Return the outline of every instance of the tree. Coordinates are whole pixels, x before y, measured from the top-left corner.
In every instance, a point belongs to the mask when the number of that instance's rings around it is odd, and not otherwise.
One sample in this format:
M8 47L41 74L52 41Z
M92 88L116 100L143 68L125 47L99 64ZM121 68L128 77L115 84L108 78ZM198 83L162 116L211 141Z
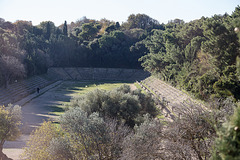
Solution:
M128 159L135 160L146 160L159 159L163 159L162 156L161 149L162 129L162 125L159 120L153 120L147 116L145 116L145 121L139 126L134 127L135 131L135 132L131 134L128 135L124 140L122 145L123 149L120 160L130 160Z
M119 22L116 22L115 27L117 29L121 28L120 27L120 26Z
M49 40L52 33L53 35L56 29L55 24L53 22L49 21L43 21L43 23L42 21L38 27L40 27L43 31L43 35L46 40Z
M67 22L65 20L63 28L63 33L66 37L68 35Z
M21 123L21 107L17 105L14 106L10 105L8 107L0 106L0 159L1 159L6 156L2 153L3 148L3 144L4 144L6 140L15 140L20 135L20 131L19 127Z
M210 108L205 108L205 107L190 101L177 106L175 105L174 113L179 116L172 121L167 124L168 127L164 130L163 137L164 141L163 142L164 149L161 151L165 157L162 159L196 159L200 160L209 159L211 156L211 149L214 144L214 140L216 136L216 128L221 127L221 122L225 120L231 112L232 103L225 102L216 104L216 103L212 101L212 105L210 105Z
M114 91L95 90L86 94L86 95L72 99L70 105L66 107L79 107L89 115L95 112L99 113L100 117L109 117L127 125L133 128L136 123L142 123L138 121L147 113L152 117L154 117L159 113L152 98L150 95L145 95L139 91L131 92L130 87L126 85L113 90Z
M238 40L237 35L234 31L234 30L233 26L228 24L229 22L226 21L224 17L218 16L215 15L213 18L207 20L204 24L204 30L203 34L208 39L203 43L202 48L203 51L212 55L216 60L216 66L217 66L222 70L224 70L227 65L231 65L235 64L236 60L236 57L240 54L239 52L239 48L240 46Z
M32 28L32 23L28 21L21 21L19 20L14 23L16 27L16 30L18 34L23 35L27 32L25 31L31 31L33 27Z
M240 57L237 57L236 62L236 70L238 78L239 81L240 79Z
M47 22L46 29L46 38L48 41L51 35L51 29L50 22Z
M78 36L84 40L87 40L88 41L93 39L97 34L99 30L97 26L92 23L86 23L82 25L82 31Z
M99 117L99 113L94 113L88 116L86 112L83 111L79 108L72 108L60 117L60 124L57 128L52 122L45 122L31 135L24 152L23 157L30 159L40 159L61 160L68 159L72 160L79 159L98 159L115 160L119 158L121 153L122 148L121 145L125 137L130 133L130 129L122 124L119 123L115 120Z
M131 14L128 18L127 22L124 24L123 25L124 27L128 29L139 28L146 29L144 30L151 31L153 29L161 28L160 27L160 25L158 21L154 19L153 19L147 15L143 14L139 14L135 15L136 14Z
M7 88L10 81L11 82L13 80L24 77L25 75L25 69L23 65L16 57L3 55L0 58L0 66L1 76L3 79L5 83L5 88Z
M221 129L220 128L217 132L218 137L216 138L216 142L215 147L213 153L212 159L215 160L223 160L227 159L232 160L236 160L240 159L240 152L239 148L240 144L240 106L238 105L237 109L236 107L234 113L231 117L230 120L224 123Z
M58 135L58 131L56 127L52 122L48 121L49 122L43 122L43 124L31 134L28 142L27 143L26 148L24 148L24 152L22 156L25 158L30 159L54 159L49 152L48 147L50 144L53 138L56 138ZM58 158L57 156L56 159Z
M93 113L88 116L86 113L79 108L72 108L61 117L60 123L63 128L69 135L71 145L73 153L74 153L73 157L80 159L116 159L120 156L121 150L121 144L124 138L129 133L129 129L116 121L109 119L105 119L101 118L97 112Z

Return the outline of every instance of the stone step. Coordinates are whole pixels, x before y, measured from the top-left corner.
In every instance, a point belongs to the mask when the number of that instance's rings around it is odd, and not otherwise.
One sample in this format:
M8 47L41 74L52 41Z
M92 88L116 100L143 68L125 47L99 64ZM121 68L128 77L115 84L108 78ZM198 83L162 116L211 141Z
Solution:
M47 75L43 75L45 76L34 76L28 79L17 82L9 85L8 89L0 88L0 105L6 105L10 103L13 103L27 96L32 93L36 92L36 88L42 88L56 81L52 80L54 79L48 78L47 79Z

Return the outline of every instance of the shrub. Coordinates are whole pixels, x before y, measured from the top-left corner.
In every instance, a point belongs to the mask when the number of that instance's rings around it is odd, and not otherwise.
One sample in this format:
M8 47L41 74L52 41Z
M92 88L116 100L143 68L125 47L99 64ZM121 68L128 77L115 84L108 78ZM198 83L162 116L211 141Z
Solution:
M116 159L120 156L121 150L120 145L124 138L131 131L126 127L117 123L117 121L112 120L108 119L104 121L104 120L101 116L100 118L98 113L93 113L88 116L86 112L83 111L79 108L71 109L62 116L60 123L64 130L68 136L71 148L73 154L72 156L78 159Z
M74 107L79 107L89 115L97 111L101 117L109 117L113 119L117 119L119 122L123 122L133 128L136 123L140 124L141 122L137 121L145 114L150 114L152 118L159 114L154 102L154 101L150 95L145 95L139 90L135 91L131 91L129 86L124 85L114 90L107 92L108 91L98 90L98 89L88 93L86 95L72 99L69 106Z
M213 108L212 111L210 111L201 106L191 102L188 103L186 101L183 105L176 106L175 111L176 115L180 114L180 116L175 118L172 122L169 122L168 127L164 131L164 150L162 151L164 154L164 159L198 159L200 160L207 159L211 156L210 151L215 135L215 130L216 122L218 119L218 112L215 112Z
M133 133L129 135L124 139L123 146L123 151L121 155L121 160L129 160L127 159L136 160L143 160L158 159L162 158L160 150L161 150L162 127L162 126L158 120L153 120L151 119L147 116L145 116L145 121L139 126L135 126L135 133Z

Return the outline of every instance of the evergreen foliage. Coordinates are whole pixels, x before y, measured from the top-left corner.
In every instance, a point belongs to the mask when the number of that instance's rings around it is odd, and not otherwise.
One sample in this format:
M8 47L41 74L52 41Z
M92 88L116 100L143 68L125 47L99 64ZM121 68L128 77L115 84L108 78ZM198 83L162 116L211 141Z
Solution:
M192 93L198 98L205 100L215 97L216 98L233 96L237 100L240 98L238 93L239 93L240 82L238 74L238 57L240 54L240 43L238 36L238 32L234 31L234 28L240 26L237 22L239 18L239 5L232 14L232 16L226 14L224 15L215 15L210 18L201 17L203 18L185 24L177 19L168 23L165 27L165 30L152 30L152 34L149 34L147 38L143 40L149 51L150 52L139 59L141 61L144 68L153 74L157 75L159 78L169 82L175 86L178 86Z
M65 20L63 28L63 33L66 37L68 35L67 22Z
M240 106L238 106L235 110L233 115L231 116L230 120L224 123L221 129L217 132L218 136L216 139L216 142L213 154L212 159L217 160L235 160L240 159L240 152L239 148L240 142L240 129L239 131L240 123Z
M212 97L224 97L233 96L237 101L239 98L239 70L237 57L240 57L239 22L239 5L231 15L215 15L210 18L203 18L186 23L182 20L178 19L172 20L165 24L161 24L145 14L133 14L129 16L127 21L121 25L117 23L104 19L97 21L85 17L68 25L66 22L57 28L52 21L41 22L38 26L33 26L31 22L23 21L18 21L14 23L6 22L3 18L0 24L1 40L0 46L1 55L14 56L25 66L27 76L31 76L37 74L45 73L48 67L99 67L122 68L141 68L141 67L162 79L182 88L190 92L198 98L206 100ZM6 83L6 79L1 78L1 84ZM9 68L5 66L1 68ZM12 82L14 78L9 81Z

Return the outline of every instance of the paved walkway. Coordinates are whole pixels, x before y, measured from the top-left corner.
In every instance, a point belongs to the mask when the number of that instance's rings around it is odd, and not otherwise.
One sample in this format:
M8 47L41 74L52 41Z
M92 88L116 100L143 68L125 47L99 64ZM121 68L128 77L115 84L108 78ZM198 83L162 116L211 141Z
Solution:
M27 141L32 130L41 125L42 121L51 118L56 118L56 115L52 115L48 113L53 111L53 106L55 106L59 104L61 104L61 98L69 98L70 100L70 97L63 97L62 93L59 93L59 96L56 91L58 87L56 86L60 86L61 82L62 81L58 81L40 90L40 93L34 93L19 101L15 103L21 106L22 106L22 115L23 117L22 122L23 124L21 128L22 134L22 136L15 141L9 141L5 142L3 151L8 157L14 159L14 160L18 160L20 159L20 155L23 151L22 147L25 147Z

